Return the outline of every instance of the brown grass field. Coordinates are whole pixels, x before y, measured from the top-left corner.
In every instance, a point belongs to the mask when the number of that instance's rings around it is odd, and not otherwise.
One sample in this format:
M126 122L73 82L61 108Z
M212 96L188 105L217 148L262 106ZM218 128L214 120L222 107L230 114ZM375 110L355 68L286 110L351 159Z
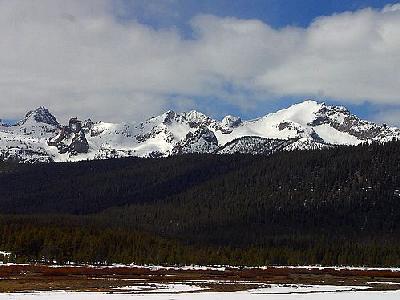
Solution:
M30 265L0 265L0 292L17 292L58 290L81 291L92 291L111 292L118 288L141 284L164 283L185 283L193 281L201 282L202 287L215 291L232 291L245 290L257 287L257 284L285 284L318 285L353 286L366 286L372 290L395 290L400 289L400 271L382 270L361 270L325 268L310 268L270 267L265 269L253 268L227 268L223 270L207 270L155 269L140 267L106 267L84 266L57 266L32 264Z

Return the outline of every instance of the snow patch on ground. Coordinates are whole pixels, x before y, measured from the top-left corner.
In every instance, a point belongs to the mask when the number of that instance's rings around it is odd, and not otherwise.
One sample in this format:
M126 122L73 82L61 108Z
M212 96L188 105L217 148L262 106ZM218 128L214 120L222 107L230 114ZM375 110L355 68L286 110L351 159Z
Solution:
M144 294L116 293L111 294L92 292L70 292L60 291L48 292L26 293L14 294L8 293L0 294L0 300L6 299L13 300L29 300L33 299L46 300L75 300L79 299L92 300L103 300L107 299L120 300L138 299L151 300L169 300L173 299L178 300L182 299L205 300L237 300L260 299L292 300L296 299L313 300L351 300L355 299L360 300L373 300L377 299L390 300L400 299L400 291L359 291L339 289L340 290L333 290L330 288L313 288L308 289L302 293L280 293L280 291L287 291L287 289L282 289L279 287L270 289L274 293L266 293L266 289L263 288L250 291L234 292L204 292L192 293L194 292L174 293Z

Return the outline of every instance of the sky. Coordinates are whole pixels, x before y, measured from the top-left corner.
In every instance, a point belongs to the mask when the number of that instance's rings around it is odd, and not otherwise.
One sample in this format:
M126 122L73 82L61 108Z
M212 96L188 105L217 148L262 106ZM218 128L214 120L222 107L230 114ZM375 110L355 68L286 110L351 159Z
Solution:
M71 116L116 122L140 121L169 109L180 111L196 109L218 119L228 114L238 115L245 119L255 118L307 99L345 106L364 119L400 126L400 3L395 1L361 0L162 0L44 0L38 1L16 0L0 0L0 119L19 120L27 111L42 105L48 107L62 122Z

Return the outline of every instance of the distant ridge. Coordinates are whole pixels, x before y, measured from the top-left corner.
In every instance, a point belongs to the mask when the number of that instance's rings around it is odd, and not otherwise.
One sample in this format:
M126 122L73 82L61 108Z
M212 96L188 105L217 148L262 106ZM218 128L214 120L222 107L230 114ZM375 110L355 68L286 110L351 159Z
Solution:
M321 102L307 100L292 106L253 120L244 121L239 117L228 115L220 121L211 118L200 112L194 111L178 113L171 110L138 124L97 122L72 118L67 125L61 125L46 107L40 107L27 113L24 119L11 126L0 123L0 160L15 160L23 162L52 162L89 160L135 156L140 157L161 157L189 153L204 153L231 154L235 153L270 154L279 151L318 149L329 147L333 145L356 145L363 142L385 142L400 138L400 129L363 120L354 115L343 106L331 106Z

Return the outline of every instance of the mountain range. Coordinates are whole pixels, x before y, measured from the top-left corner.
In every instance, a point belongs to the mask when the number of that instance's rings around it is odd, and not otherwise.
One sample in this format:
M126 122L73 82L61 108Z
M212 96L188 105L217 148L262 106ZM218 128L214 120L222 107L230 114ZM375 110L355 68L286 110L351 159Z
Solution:
M244 121L239 117L227 115L221 121L213 119L200 112L192 111L180 113L169 111L140 123L109 123L100 121L80 120L74 116L67 124L60 124L47 108L40 107L27 113L25 117L14 125L7 125L0 122L0 160L16 160L22 162L56 162L100 159L135 156L140 157L161 157L189 153L204 153L227 154L239 153L258 154L269 154L279 151L318 149L340 145L355 145L365 142L385 142L400 138L400 129L378 124L360 119L343 106L333 106L311 100L310 99L256 119Z

